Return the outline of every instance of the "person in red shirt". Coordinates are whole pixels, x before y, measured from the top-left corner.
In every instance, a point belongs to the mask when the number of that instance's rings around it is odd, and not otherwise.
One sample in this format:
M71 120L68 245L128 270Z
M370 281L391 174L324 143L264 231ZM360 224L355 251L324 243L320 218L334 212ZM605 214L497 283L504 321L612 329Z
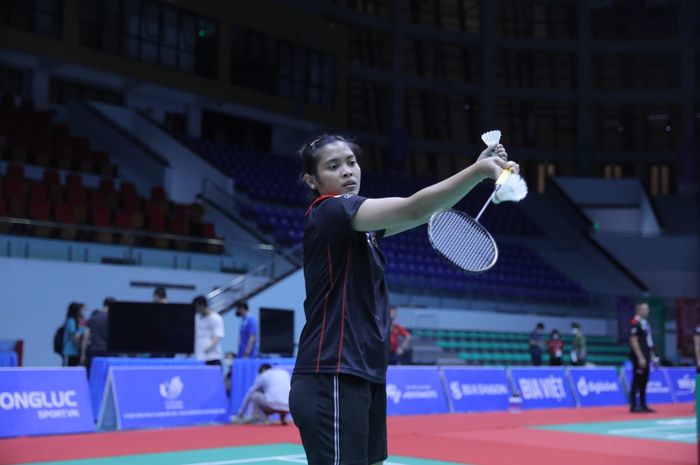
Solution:
M559 331L555 329L550 333L550 337L547 343L550 361L550 366L557 366L562 365L562 359L564 344L561 339Z
M397 365L401 364L401 357L408 347L411 339L411 333L401 325L396 322L397 308L392 306L390 309L391 329L390 338L389 365Z

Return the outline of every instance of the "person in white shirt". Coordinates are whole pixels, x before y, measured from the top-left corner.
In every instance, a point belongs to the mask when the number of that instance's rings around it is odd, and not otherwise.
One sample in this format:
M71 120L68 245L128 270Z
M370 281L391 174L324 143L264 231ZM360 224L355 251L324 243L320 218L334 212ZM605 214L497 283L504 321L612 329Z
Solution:
M250 421L258 421L267 422L269 415L276 413L280 415L280 419L283 424L287 424L286 416L289 411L290 375L287 371L281 368L273 368L270 364L263 363L260 367L254 383L248 391L237 414L232 421L236 422L245 421L243 417L250 403L252 414Z
M217 365L221 366L223 355L221 341L224 336L224 328L223 319L218 313L210 310L205 296L201 295L192 300L196 310L195 323L195 357L199 360L203 360L208 365Z

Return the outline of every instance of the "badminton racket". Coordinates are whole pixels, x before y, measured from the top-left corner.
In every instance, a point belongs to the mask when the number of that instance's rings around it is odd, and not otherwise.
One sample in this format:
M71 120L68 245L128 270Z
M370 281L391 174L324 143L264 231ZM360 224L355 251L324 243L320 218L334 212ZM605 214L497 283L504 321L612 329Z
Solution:
M436 212L430 218L428 222L428 235L430 243L437 253L453 265L464 271L472 273L478 273L486 271L492 268L498 260L498 248L495 240L479 220L490 203L499 203L503 201L519 201L527 195L527 186L520 176L509 169L502 172L495 184L494 190L481 209L477 217L473 218L464 212L454 209L447 209ZM500 139L500 131L490 131L481 137L487 145L497 144L498 140L486 140L487 135L491 136L497 132Z

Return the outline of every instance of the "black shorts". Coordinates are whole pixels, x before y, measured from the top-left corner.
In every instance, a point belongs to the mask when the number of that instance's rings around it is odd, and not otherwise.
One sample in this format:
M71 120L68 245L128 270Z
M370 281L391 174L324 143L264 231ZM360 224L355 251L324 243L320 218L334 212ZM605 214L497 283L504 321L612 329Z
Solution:
M344 374L293 374L291 382L291 389L289 403L291 415L300 432L309 465L368 465L387 459L386 407L386 384L376 384L355 376Z

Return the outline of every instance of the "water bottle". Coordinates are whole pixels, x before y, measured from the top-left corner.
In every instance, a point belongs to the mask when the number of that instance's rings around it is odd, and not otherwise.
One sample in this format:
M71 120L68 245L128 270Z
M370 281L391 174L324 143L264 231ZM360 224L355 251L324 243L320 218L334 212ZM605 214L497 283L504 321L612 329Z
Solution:
M509 413L520 413L522 404L522 398L519 392L515 392L508 398L508 409Z

